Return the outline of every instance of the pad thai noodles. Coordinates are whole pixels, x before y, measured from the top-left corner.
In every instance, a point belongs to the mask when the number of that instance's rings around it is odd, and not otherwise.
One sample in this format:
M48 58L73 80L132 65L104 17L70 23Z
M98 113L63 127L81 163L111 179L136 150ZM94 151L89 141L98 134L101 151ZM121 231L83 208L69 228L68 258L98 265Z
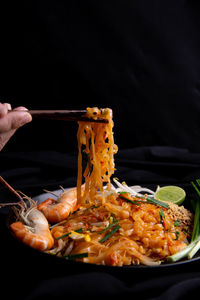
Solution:
M129 187L125 182L121 182L116 178L110 179L115 170L114 155L117 151L117 147L114 143L113 130L112 109L87 108L87 116L94 118L100 117L107 119L108 123L78 122L78 164L77 187L72 189L63 189L61 193L47 199L38 205L33 203L29 197L25 196L30 202L29 209L23 205L17 211L18 221L10 225L13 233L21 240L30 246L56 256L77 260L87 263L117 266L141 264L151 266L155 266L165 262L167 258L183 250L188 244L191 237L193 225L193 214L182 206L154 199L155 192L141 187ZM44 244L39 246L39 237L45 240ZM37 224L38 218L44 221ZM44 216L48 223L43 220Z

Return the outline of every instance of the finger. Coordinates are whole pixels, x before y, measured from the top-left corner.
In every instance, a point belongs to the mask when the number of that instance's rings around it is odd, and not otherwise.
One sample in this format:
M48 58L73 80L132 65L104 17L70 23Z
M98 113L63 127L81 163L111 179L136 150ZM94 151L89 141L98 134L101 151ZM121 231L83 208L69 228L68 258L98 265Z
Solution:
M3 103L0 103L0 118L2 118L7 114L8 110L7 105Z
M6 107L7 105L7 110L12 110L11 104L9 103L5 103Z
M23 106L20 106L13 109L15 111L20 111L18 110L23 111L28 111L28 109L27 108Z
M2 118L0 118L0 133L8 132L9 131L13 129L17 129L27 123L31 121L32 119L31 115L27 112L21 111L12 111Z

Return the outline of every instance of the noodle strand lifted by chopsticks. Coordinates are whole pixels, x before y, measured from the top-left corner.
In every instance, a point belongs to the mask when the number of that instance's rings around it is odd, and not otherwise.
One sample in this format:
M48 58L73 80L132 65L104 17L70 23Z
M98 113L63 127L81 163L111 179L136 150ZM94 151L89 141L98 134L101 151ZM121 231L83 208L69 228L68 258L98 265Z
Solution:
M118 151L117 147L114 143L113 132L112 130L113 126L112 114L112 110L107 108L105 109L91 108L87 108L86 116L94 119L100 117L104 119L108 120L108 123L97 123L79 122L79 126L77 135L78 143L78 165L77 188L77 195L79 203L84 203L88 201L92 202L99 191L102 196L102 203L106 202L105 201L103 183L107 183L108 190L110 187L110 178L114 172L115 168L114 161L114 154ZM87 158L87 164L84 173L82 167L83 161L83 157L82 152L86 154ZM85 183L84 188L81 188L82 182L84 176Z

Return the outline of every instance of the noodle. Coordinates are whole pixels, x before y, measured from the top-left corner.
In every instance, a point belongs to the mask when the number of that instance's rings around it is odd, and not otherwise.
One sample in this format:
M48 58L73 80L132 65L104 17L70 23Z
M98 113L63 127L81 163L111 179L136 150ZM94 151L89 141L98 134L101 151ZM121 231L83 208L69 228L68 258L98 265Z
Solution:
M113 132L112 110L107 108L100 110L97 108L88 108L86 116L95 118L100 117L107 120L109 123L98 123L92 122L89 124L86 122L79 122L79 127L77 135L78 143L78 169L77 188L78 202L83 203L87 200L92 202L98 191L100 191L102 195L102 201L105 202L104 191L103 186L103 182L107 182L108 189L110 189L110 178L114 172L115 168L113 155L117 152L117 147L114 143ZM85 170L83 174L85 181L84 191L82 196L81 190L82 180L82 159L82 150L87 156L87 164Z

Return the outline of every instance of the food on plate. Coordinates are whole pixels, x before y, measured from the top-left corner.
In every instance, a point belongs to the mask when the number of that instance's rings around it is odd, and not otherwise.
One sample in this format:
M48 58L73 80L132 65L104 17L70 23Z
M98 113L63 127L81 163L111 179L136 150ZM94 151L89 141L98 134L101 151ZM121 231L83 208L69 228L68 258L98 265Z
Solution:
M181 223L177 225L168 212L167 206L163 206L148 202L145 198L134 196L122 189L117 189L113 187L110 191L105 191L106 202L102 205L102 199L100 194L92 203L81 205L79 209L69 216L65 222L59 225L54 226L51 230L53 236L57 242L55 249L48 251L62 257L66 257L70 254L77 255L84 252L88 256L81 259L85 262L99 264L114 265L118 266L136 264L153 265L157 265L164 261L167 257L176 253L188 245L187 241L188 235L184 230Z
M141 265L156 266L169 260L174 262L186 256L192 258L200 247L199 243L200 237L199 233L200 197L195 203L195 214L191 213L188 209L177 204L177 187L170 187L170 200L165 193L164 200L159 195L159 190L153 191L146 188L135 186L129 186L124 182L120 183L117 178L110 179L115 170L114 155L117 151L117 147L114 143L113 130L112 109L87 108L86 116L94 118L100 117L106 119L107 123L85 122L80 121L77 134L78 144L78 165L77 188L62 190L59 195L52 192L53 196L38 204L34 203L32 199L26 196L19 203L20 209L15 210L17 214L17 221L11 224L11 229L17 238L34 248L62 258L78 260L87 263L116 266L133 265ZM197 180L197 185L193 183L197 192L200 181ZM29 208L25 202L26 198L30 204Z

